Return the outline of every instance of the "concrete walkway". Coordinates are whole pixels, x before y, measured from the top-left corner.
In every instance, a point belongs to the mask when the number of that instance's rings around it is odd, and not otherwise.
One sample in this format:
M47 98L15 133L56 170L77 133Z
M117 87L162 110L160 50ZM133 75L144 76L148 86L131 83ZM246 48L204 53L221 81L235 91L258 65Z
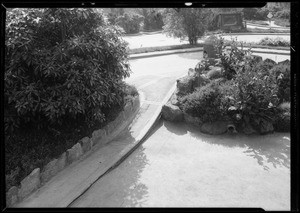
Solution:
M173 123L160 120L146 141L142 144L117 168L94 184L92 188L74 202L70 207L219 207L262 208L267 211L290 210L290 133L277 133L266 135L256 135L252 136L240 135L225 135L213 136L200 133L197 128L191 127L183 123Z

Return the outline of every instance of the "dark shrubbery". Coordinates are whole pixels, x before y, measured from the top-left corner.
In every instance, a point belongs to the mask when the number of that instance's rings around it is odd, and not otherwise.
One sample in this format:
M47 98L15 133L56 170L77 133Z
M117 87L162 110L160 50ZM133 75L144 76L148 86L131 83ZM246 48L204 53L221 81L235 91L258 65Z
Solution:
M125 13L125 14L120 16L116 18L115 23L124 29L125 33L136 33L140 32L141 26L141 24L144 19L144 17L138 14L131 14Z
M258 129L260 124L265 121L273 122L278 112L276 110L279 103L279 100L277 96L278 91L278 87L275 76L266 74L265 69L257 69L257 67L250 64L242 67L238 70L234 80L233 94L230 99L232 100L230 109L234 111L236 114L240 114L243 120L242 121L253 126L253 127Z
M261 8L244 8L242 12L243 12L244 18L244 19L249 20L267 20L267 15L269 12L270 11L266 8L265 7Z
M90 9L15 9L7 13L6 34L6 58L4 79L5 79L5 128L14 127L7 124L14 124L31 122L41 125L45 120L55 124L62 124L62 120L83 118L89 122L106 120L102 110L116 103L122 104L124 94L119 82L125 77L129 76L129 68L125 43L119 39L120 31L116 28L105 24L100 13Z
M130 73L126 43L119 39L121 32L120 28L109 25L105 22L100 11L96 9L82 9L78 8L60 9L50 8L52 9L13 9L7 12L6 24L4 88L5 157L6 161L5 168L7 187L14 186L35 168L41 168L50 160L58 156L67 149L72 147L80 139L88 135L97 128L100 128L122 109L127 90L122 82L123 78L127 77ZM132 88L131 94L135 94Z
M226 97L225 99L225 94L230 93L230 85L227 83L223 83L218 80L213 80L205 86L199 88L192 93L184 97L182 107L183 111L193 116L201 118L203 122L212 122L218 120L222 117L226 116L227 112L228 104Z
M279 106L281 102L290 102L290 66L288 63L282 64L278 64L270 59L262 61L256 60L249 50L244 51L236 49L235 43L231 44L232 48L225 52L224 40L220 40L216 42L216 48L221 48L221 65L224 69L223 76L226 77L213 80L208 84L185 96L180 99L181 107L183 111L193 116L202 118L204 122L230 118L234 120L238 126L251 126L259 132L264 133L272 130L274 123L275 129L284 129L279 126L281 121L289 124L290 116L288 110L282 110Z
M164 25L162 13L158 11L153 9L149 9L143 8L142 10L144 17L144 24L143 29L147 31L150 30L162 30L163 25Z
M290 71L290 65L286 65L282 64L283 65L277 65L273 67L270 71L271 74L275 76L277 83L278 87L278 97L280 101L280 103L288 101L289 102L291 98L290 91L291 84Z

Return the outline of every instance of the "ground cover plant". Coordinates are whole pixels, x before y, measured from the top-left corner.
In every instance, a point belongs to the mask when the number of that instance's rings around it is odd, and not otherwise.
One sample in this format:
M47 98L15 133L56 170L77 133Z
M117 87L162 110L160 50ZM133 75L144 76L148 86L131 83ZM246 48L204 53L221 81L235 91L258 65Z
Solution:
M4 89L4 116L5 138L5 159L6 187L16 184L36 167L41 167L49 161L74 145L79 139L90 134L93 130L98 129L114 118L124 105L127 94L135 95L136 93L128 89L121 81L130 75L130 70L126 43L121 38L122 31L119 27L111 25L104 20L101 10L76 8L60 9L53 8L49 9L10 9L7 14L6 23Z
M290 66L288 63L284 64L278 64L270 59L263 61L251 54L251 49L241 50L236 49L237 43L234 39L231 43L231 48L227 49L222 37L215 43L215 47L219 55L222 72L215 79L211 79L207 84L198 88L191 93L179 98L180 104L180 108L186 113L199 118L204 122L211 122L230 119L235 123L237 127L242 128L249 126L261 134L268 132L273 131L273 127L279 131L289 131L289 127L290 115L289 111L290 93ZM206 75L211 72L204 70L198 75ZM283 123L287 126L282 128Z

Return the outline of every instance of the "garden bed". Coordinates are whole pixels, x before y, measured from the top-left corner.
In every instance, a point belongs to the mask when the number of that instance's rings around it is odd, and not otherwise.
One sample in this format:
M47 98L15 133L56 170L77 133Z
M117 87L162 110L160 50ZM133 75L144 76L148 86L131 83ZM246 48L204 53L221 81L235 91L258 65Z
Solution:
M271 133L275 131L289 131L290 127L290 63L288 60L277 64L276 62L270 59L262 60L262 57L253 55L248 50L244 51L237 48L237 44L233 42L229 51L224 44L224 39L222 40L216 40L217 50L221 50L220 58L216 59L212 58L204 59L193 69L189 69L188 76L177 80L177 91L170 100L163 108L162 115L164 119L172 121L184 121L198 127L201 132L211 134L222 134L228 132L232 133L237 132L248 134L258 133L263 134Z
M52 126L48 128L43 128L38 130L33 126L27 126L16 130L13 135L6 135L5 140L5 164L6 186L6 190L13 186L19 185L20 182L36 168L42 168L49 163L52 159L57 158L64 152L74 146L78 141L84 137L91 137L93 131L100 129L110 122L114 120L123 109L123 105L115 105L105 111L106 118L105 122L98 122L91 126L81 120L66 122L61 126ZM124 105L133 97L138 95L137 90L132 86L126 86L125 92L127 96L124 101Z

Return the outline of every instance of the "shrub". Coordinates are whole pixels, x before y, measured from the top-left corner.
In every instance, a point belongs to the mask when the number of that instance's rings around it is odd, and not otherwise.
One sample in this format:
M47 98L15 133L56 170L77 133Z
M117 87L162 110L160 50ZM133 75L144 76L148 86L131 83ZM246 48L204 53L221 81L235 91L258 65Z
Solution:
M164 25L163 21L163 17L161 13L161 12L156 9L149 9L143 8L142 10L144 17L144 22L143 29L146 30L162 30L163 25Z
M243 12L244 16L245 19L248 20L265 20L267 19L267 15L269 12L270 11L266 8L264 7L262 8L244 8L242 12Z
M5 129L30 122L40 125L48 121L52 124L61 124L66 120L79 118L91 123L105 120L104 110L117 103L122 104L124 93L120 84L122 78L129 76L129 65L127 59L126 44L120 39L121 31L116 27L107 25L103 19L101 13L95 9L57 9L53 8L49 9L13 9L7 13L6 32L6 39L5 72L4 76L5 84L4 92L5 102Z
M234 85L232 96L230 98L231 100L229 109L233 112L242 116L242 120L236 122L246 123L251 125L255 128L259 130L262 123L266 121L273 122L278 114L277 105L278 107L279 100L277 96L278 90L278 86L274 75L269 75L265 72L257 69L253 64L249 64L241 67L238 71L233 81Z
M125 14L120 16L116 18L115 23L118 25L123 28L126 33L136 33L140 32L141 24L144 18L144 17L138 14L131 14L125 13Z
M185 96L182 102L182 108L184 112L191 115L196 117L200 117L203 122L211 122L216 121L223 117L223 118L227 116L228 103L228 99L226 98L226 94L229 94L231 90L230 82L223 83L218 80L213 80L205 86L199 88L192 93Z
M274 39L267 37L266 37L262 39L257 43L260 45L275 46L290 46L290 42L286 40L279 37L278 37Z
M279 10L281 11L277 11L274 15L274 18L285 19L290 20L290 11L288 10Z
M284 102L288 101L289 102L291 98L290 91L291 84L290 71L290 65L284 64L280 64L275 66L270 70L270 73L275 76L277 85L278 85L278 92L277 94L280 101L280 102Z
M216 49L221 60L221 64L224 69L223 76L229 80L233 78L234 77L236 73L236 69L241 65L239 64L245 63L246 57L250 55L251 55L251 49L244 50L243 48L239 49L238 46L237 37L236 39L232 39L230 43L225 43L224 37L220 36L219 37L214 44L214 48ZM228 44L230 47L229 49L225 49Z

